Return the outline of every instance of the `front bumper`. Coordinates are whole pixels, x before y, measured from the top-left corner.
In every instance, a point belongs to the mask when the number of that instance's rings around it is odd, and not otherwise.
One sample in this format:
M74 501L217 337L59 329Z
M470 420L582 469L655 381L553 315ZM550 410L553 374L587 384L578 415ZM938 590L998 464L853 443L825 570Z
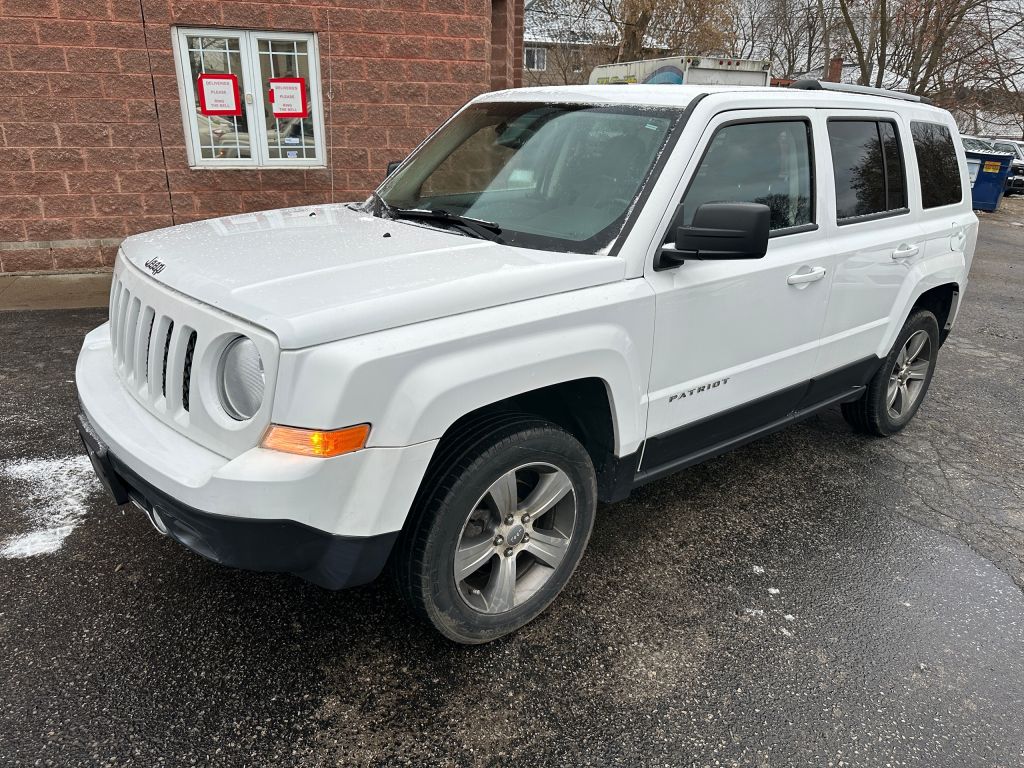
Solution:
M113 369L108 328L103 325L87 336L77 364L76 377L86 434L101 447L106 462L93 460L99 473L105 472L115 500L123 504L129 497L145 509L157 512L150 519L181 544L219 563L257 570L289 572L331 588L353 585L376 577L404 522L437 441L400 448L372 448L328 459L300 457L254 447L230 459L207 449L157 419L124 390ZM128 496L116 493L118 482Z
M1008 176L1006 182L1006 190L1018 193L1016 192L1024 193L1024 173L1021 174Z
M191 550L219 564L256 571L287 572L329 589L339 589L366 583L377 577L386 562L398 532L366 537L349 537L331 534L291 520L255 520L207 513L180 503L143 479L115 456L98 438L87 418L80 414L77 419L79 434L102 484L119 504L131 502L143 510L156 529Z

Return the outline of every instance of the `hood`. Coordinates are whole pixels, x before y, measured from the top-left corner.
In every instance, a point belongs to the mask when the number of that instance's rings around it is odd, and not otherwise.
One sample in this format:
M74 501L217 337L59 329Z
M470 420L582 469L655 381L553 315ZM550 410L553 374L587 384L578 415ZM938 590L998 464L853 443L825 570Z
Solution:
M276 334L283 349L299 348L437 318L616 281L624 278L624 260L608 256L549 252L506 246L408 222L385 220L336 204L252 213L186 224L128 237L121 246L124 257L147 276L183 294L265 328Z

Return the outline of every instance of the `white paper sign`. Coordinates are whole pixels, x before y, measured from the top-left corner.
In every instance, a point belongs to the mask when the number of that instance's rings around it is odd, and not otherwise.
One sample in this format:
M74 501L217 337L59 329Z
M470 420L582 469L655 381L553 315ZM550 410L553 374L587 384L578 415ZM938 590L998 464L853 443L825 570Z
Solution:
M199 92L201 113L205 115L241 115L237 80L236 76L230 74L218 75L203 74L199 78Z
M278 118L285 118L308 117L308 111L305 82L304 78L276 78L270 80L270 97L273 115Z

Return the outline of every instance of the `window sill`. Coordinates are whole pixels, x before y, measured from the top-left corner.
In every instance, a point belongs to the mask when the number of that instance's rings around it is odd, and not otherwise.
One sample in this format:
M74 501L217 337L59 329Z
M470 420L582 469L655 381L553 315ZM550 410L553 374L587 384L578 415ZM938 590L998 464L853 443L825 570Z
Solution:
M326 164L310 165L250 165L228 164L205 164L201 165L193 165L189 166L189 170L196 171L212 170L216 171L231 170L240 171L263 170L322 170L327 168Z
M882 219L906 215L910 213L909 208L902 208L890 211L886 211L852 217L848 217L836 220L839 227L846 226L877 221Z

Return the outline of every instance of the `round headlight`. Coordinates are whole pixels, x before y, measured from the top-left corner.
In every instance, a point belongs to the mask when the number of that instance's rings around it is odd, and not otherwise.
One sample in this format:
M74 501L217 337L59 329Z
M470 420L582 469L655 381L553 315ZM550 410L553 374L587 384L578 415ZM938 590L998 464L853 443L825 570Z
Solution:
M230 416L237 420L248 420L257 413L263 401L265 384L265 374L262 360L255 344L247 337L239 337L228 345L222 354L220 368L220 389L222 405Z

